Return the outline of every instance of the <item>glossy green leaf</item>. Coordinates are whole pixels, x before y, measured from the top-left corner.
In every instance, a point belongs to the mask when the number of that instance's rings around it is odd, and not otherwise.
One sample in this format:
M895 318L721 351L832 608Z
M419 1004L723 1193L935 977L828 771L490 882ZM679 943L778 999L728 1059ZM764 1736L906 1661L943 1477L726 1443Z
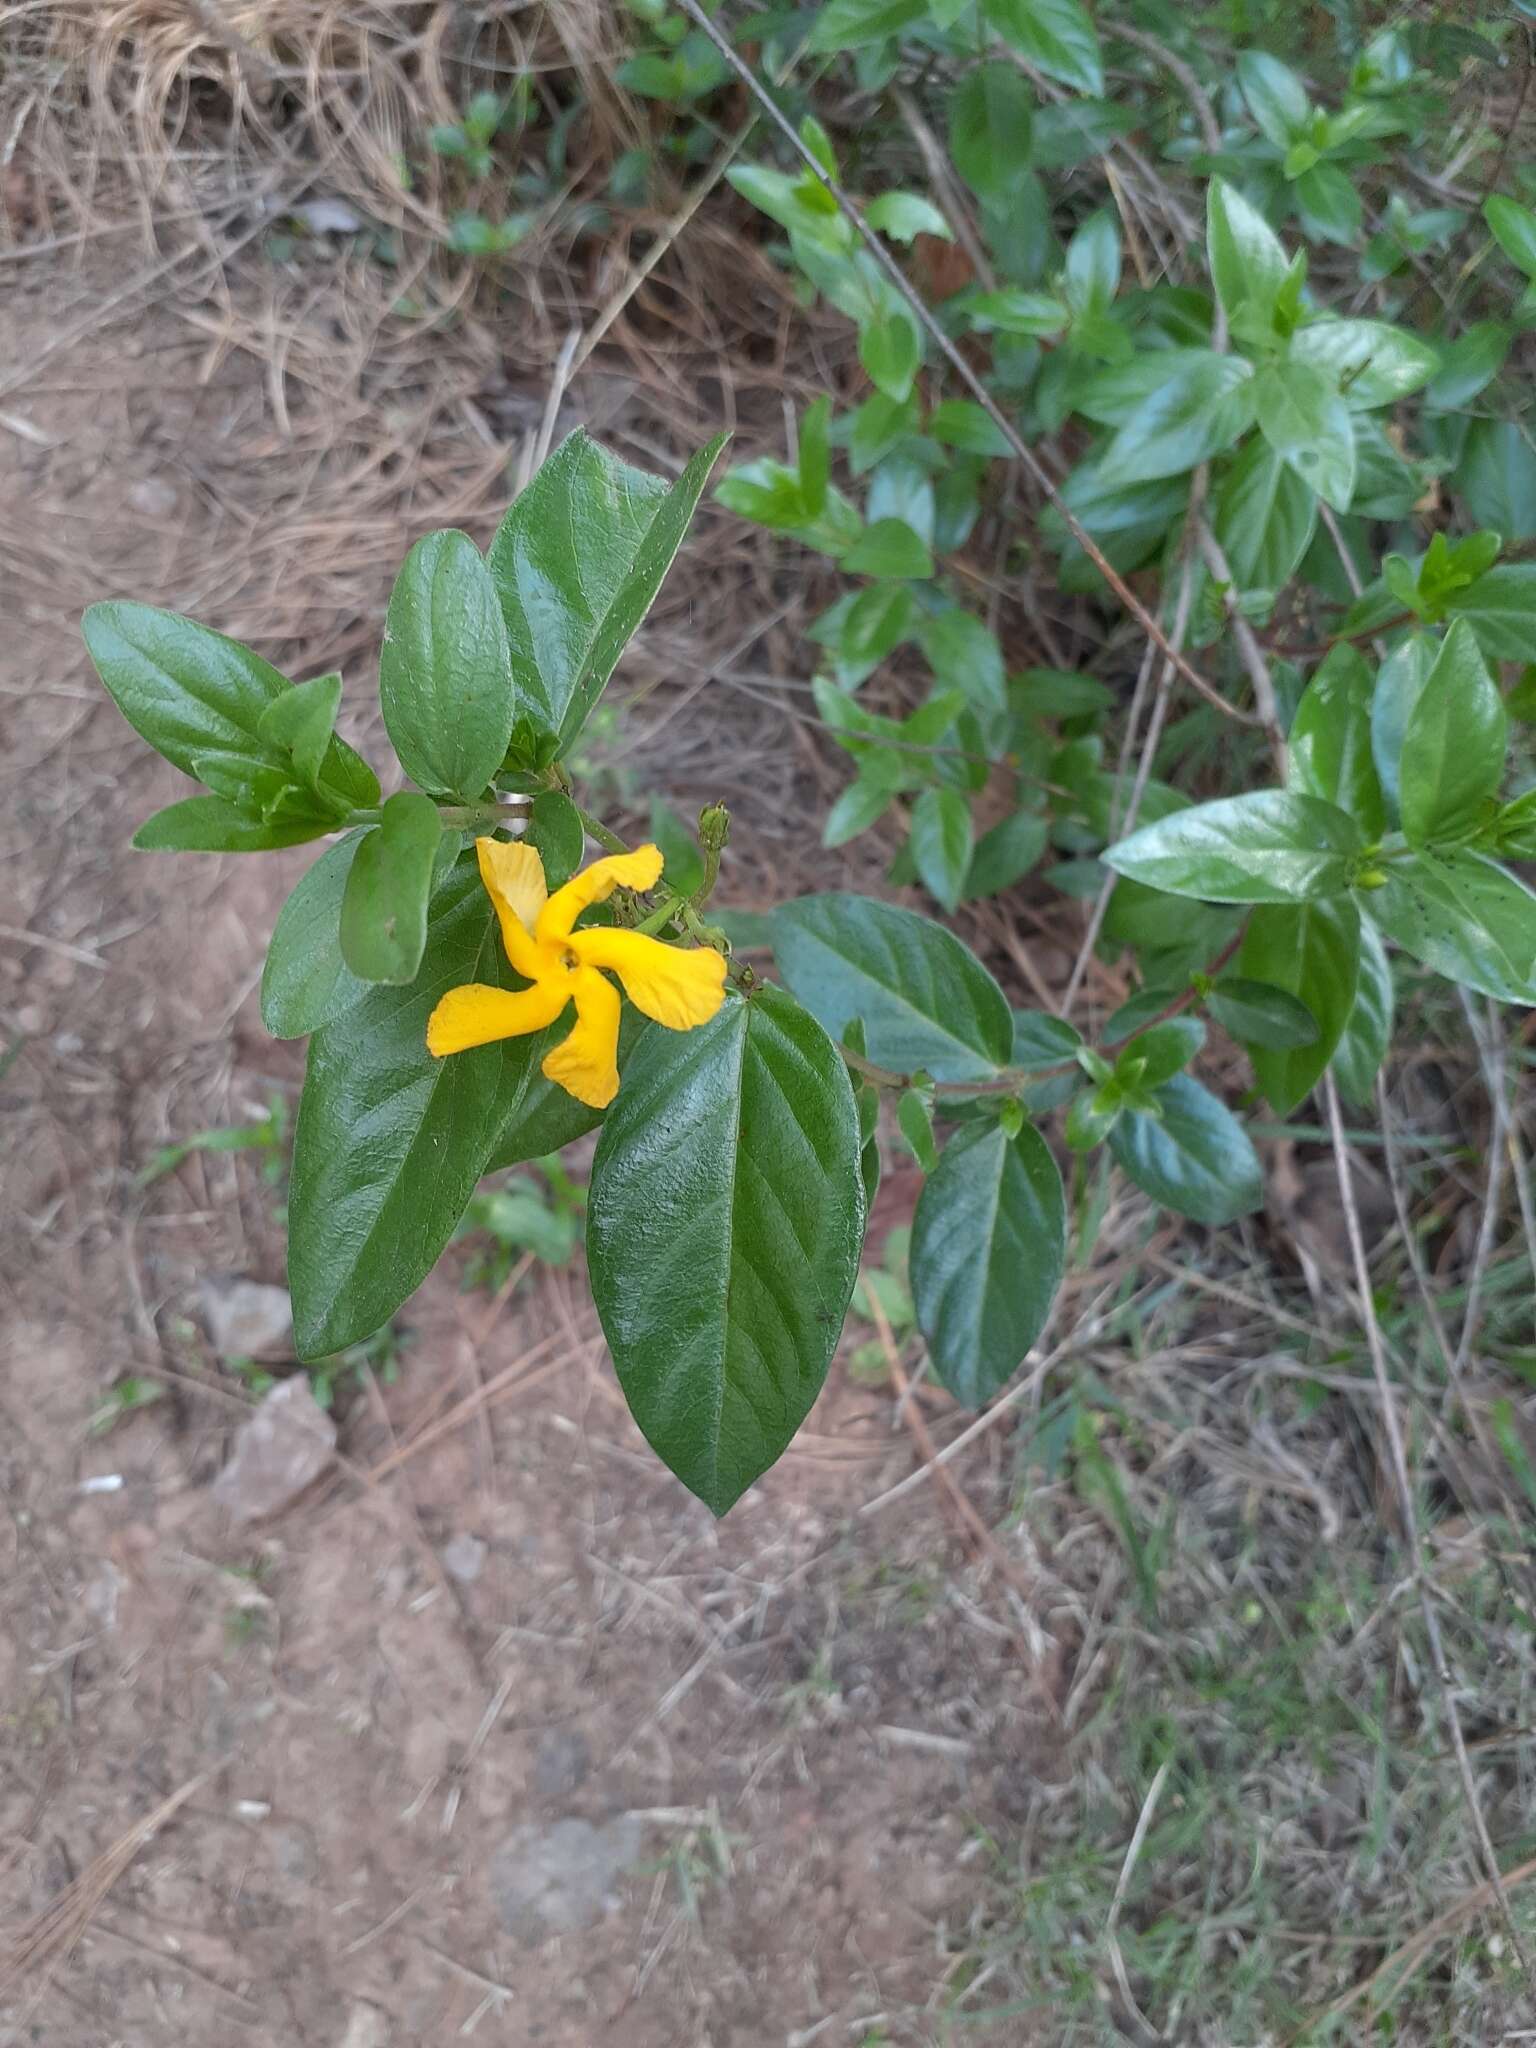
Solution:
M1020 810L1014 812L984 833L977 842L963 891L964 898L971 899L994 895L1011 886L1036 866L1045 850L1049 829L1048 819L1038 813Z
M1010 1065L1026 1070L1052 1067L1073 1059L1082 1043L1081 1035L1067 1020L1044 1012L1014 1010L1013 1015L1013 1035Z
M1512 541L1536 538L1536 446L1527 430L1517 421L1473 420L1453 480L1471 515L1481 524L1496 529Z
M343 690L340 673L332 673L290 686L268 704L258 720L258 734L270 747L285 751L300 782L315 787L323 771ZM377 789L370 801L377 802Z
M822 843L830 849L844 845L871 827L888 809L896 793L896 784L889 775L873 769L862 773L840 793L823 820Z
M1452 625L1418 693L1404 731L1399 766L1401 818L1407 839L1418 847L1469 839L1484 821L1503 775L1508 723L1502 696L1488 669L1471 628L1460 619Z
M1207 249L1212 277L1219 298L1230 319L1244 306L1255 308L1265 322L1271 322L1277 298L1289 271L1289 261L1275 232L1254 206L1222 178L1212 178L1207 194Z
M910 245L919 233L946 240L954 240L953 231L942 212L928 199L909 191L894 191L881 194L864 208L866 223L896 241Z
M1360 232L1363 214L1362 201L1349 177L1338 165L1320 162L1303 169L1295 180L1293 188L1298 208L1308 233L1314 237L1345 245L1352 243Z
M1118 226L1112 212L1102 208L1088 216L1077 228L1068 242L1060 284L1077 324L1088 316L1106 313L1118 290L1122 268L1122 251ZM1080 331L1075 323L1074 336Z
M586 836L579 812L569 796L560 791L547 790L536 794L529 808L525 838L540 854L547 887L552 890L562 885L582 864L585 856Z
M984 198L1002 200L1030 176L1033 97L1026 82L1012 64L991 61L968 71L953 88L949 101L949 143L955 167L974 191Z
M1483 202L1483 213L1489 227L1505 256L1528 278L1536 281L1536 211L1502 194L1492 194Z
M1236 440L1252 416L1252 366L1240 357L1191 351L1192 359L1162 381L1113 437L1098 462L1097 474L1102 485L1112 486L1151 481L1187 471Z
M1448 610L1471 625L1485 654L1492 660L1536 661L1536 562L1504 562L1488 570L1469 585L1450 594L1447 602Z
M126 601L93 604L84 615L81 628L97 672L129 724L160 754L188 775L200 780L198 762L261 760L273 768L288 769L288 748L273 745L261 733L261 719L271 704L290 690L281 674L246 647L181 615ZM333 736L321 764L320 789L342 812L378 801L378 782L350 748Z
M392 589L380 659L380 698L386 727L398 757L412 779L429 792L472 799L482 794L502 764L513 729L514 700L505 629L489 572L474 542L462 532L446 531L426 535L411 549Z
M836 52L855 49L897 34L926 16L928 9L927 0L827 0L817 15L807 46L811 52Z
M920 330L905 306L895 302L861 324L859 335L859 359L878 391L900 402L910 394L922 360L923 346Z
M1116 1062L1116 1074L1130 1086L1153 1090L1173 1078L1197 1056L1205 1041L1205 1026L1197 1016L1181 1015L1153 1024L1128 1041Z
M1355 440L1349 409L1332 380L1319 368L1293 360L1265 367L1253 380L1253 412L1265 441L1305 483L1336 510L1346 510L1354 494L1356 470Z
M1211 1226L1228 1223L1263 1206L1263 1182L1259 1161L1244 1127L1219 1100L1187 1075L1179 1075L1156 1092L1158 1114L1130 1111L1121 1116L1108 1139L1111 1153L1123 1172L1146 1192L1175 1212Z
M1323 800L1290 791L1268 790L1185 809L1141 829L1107 850L1102 859L1116 872L1153 889L1210 902L1253 903L1296 901L1336 893L1348 884L1353 857L1363 844L1359 828L1347 814Z
M1325 657L1298 703L1289 738L1289 787L1324 800L1351 814L1367 840L1378 838L1385 826L1385 807L1373 755L1371 722L1374 681L1366 661L1353 647L1340 642Z
M946 910L953 914L961 899L972 856L973 837L970 807L964 795L955 788L934 786L921 791L912 808L909 843L917 873L926 888Z
M392 796L383 806L380 825L366 835L358 847L347 877L340 918L342 956L351 972L366 982L405 985L413 981L425 949L427 912L436 859L443 834L436 806L421 792L407 790Z
M523 1092L543 1045L521 1037L435 1061L426 1050L426 1020L446 990L471 981L512 986L495 920L472 862L461 862L433 899L427 951L416 980L407 988L377 987L314 1034L296 1128L289 1219L289 1278L299 1353L309 1359L340 1351L382 1326L429 1272L455 1228L500 1130Z
M776 960L788 985L834 1038L842 1038L851 1019L862 1018L871 1059L902 1074L922 1069L939 1081L987 1079L1009 1064L1014 1026L1005 996L981 963L949 930L915 913L853 894L831 893L804 897L779 907L771 917Z
M866 528L841 560L840 566L847 573L881 577L924 579L934 575L933 558L920 537L902 519L888 518L878 520Z
M857 1108L844 1061L821 1028L789 995L769 985L747 1000L731 997L711 1022L687 1033L651 1032L637 1046L599 1140L589 1192L588 1255L593 1294L630 1410L658 1456L718 1515L783 1452L821 1388L858 1272L865 1218Z
M982 14L998 35L1037 69L1080 93L1099 98L1105 88L1097 33L1081 0L981 0Z
M1372 750L1379 781L1390 808L1395 814L1399 801L1399 765L1404 735L1415 703L1438 654L1440 642L1431 634L1414 632L1393 649L1379 669L1371 707Z
M1240 975L1294 995L1316 1021L1316 1035L1309 1043L1279 1049L1250 1044L1250 1057L1261 1088L1278 1116L1288 1116L1313 1088L1332 1057L1353 1007L1360 951L1359 911L1346 895L1303 903L1259 906L1251 913L1236 963Z
M581 1102L538 1070L545 1053L566 1036L570 1025L562 1019L532 1042L531 1065L527 1084L501 1124L484 1169L487 1174L560 1151L598 1127L606 1114ZM635 1046L644 1034L663 1027L654 1026L627 1003L623 1009L618 1058L621 1081Z
M1213 526L1240 591L1282 591L1296 572L1316 530L1318 496L1316 490L1259 435L1245 441L1230 464L1215 497Z
M1315 1044L1320 1036L1319 1024L1305 1004L1284 989L1238 976L1224 976L1205 998L1205 1007L1212 1018L1238 1042L1272 1051L1286 1051Z
M1068 1147L1076 1153L1085 1154L1094 1150L1107 1139L1124 1113L1126 1105L1125 1092L1117 1080L1112 1079L1097 1086L1082 1089L1073 1096L1069 1104L1063 1134Z
M209 795L182 800L149 817L135 832L132 843L138 851L258 852L279 849L322 837L334 827L334 817L318 811L283 822L270 823L222 797Z
M1290 344L1289 361L1323 373L1354 409L1372 410L1397 401L1426 385L1440 364L1437 351L1422 339L1388 323L1364 319L1321 319L1295 333Z
M1422 852L1389 863L1385 886L1360 894L1361 907L1385 934L1415 958L1447 978L1500 1000L1536 1005L1536 895L1500 865L1476 853L1455 848L1445 853Z
M941 444L982 456L1008 456L1011 452L1010 442L981 406L969 400L948 399L935 406L926 423L926 432Z
M299 1038L319 1029L360 1001L369 986L348 970L341 953L340 922L347 879L363 835L355 830L328 848L300 879L279 914L268 949L261 985L261 1015L266 1029L276 1038Z
M1427 388L1426 403L1438 411L1455 411L1462 409L1483 390L1502 367L1513 337L1513 330L1504 322L1482 321L1473 324L1451 342L1439 345L1439 366Z
M1060 334L1068 324L1069 314L1061 300L1048 293L1009 288L967 296L966 308L974 326L1024 338L1044 338Z
M979 617L955 606L942 612L922 617L917 628L916 639L941 685L961 691L969 701L984 711L1007 709L1006 666L996 637Z
M991 1119L965 1127L951 1139L922 1190L914 1217L909 1266L914 1305L937 1377L958 1400L975 1407L998 1391L1016 1371L1043 1327L1065 1264L1065 1207L1059 1170L1039 1133L1026 1123L1012 1139Z
M567 746L584 722L652 601L680 545L725 436L718 436L695 456L673 485L621 462L578 430L563 442L509 509L492 543L487 561L502 609L520 722L526 711L536 732L556 733Z
M1277 149L1286 150L1310 122L1311 108L1307 93L1299 78L1281 60L1262 50L1241 51L1237 59L1237 77L1254 119L1267 140Z
M1360 928L1359 972L1352 1008L1333 1055L1331 1068L1341 1093L1355 1106L1366 1107L1373 1098L1375 1080L1391 1040L1395 1006L1394 985L1390 963L1377 928L1366 918Z

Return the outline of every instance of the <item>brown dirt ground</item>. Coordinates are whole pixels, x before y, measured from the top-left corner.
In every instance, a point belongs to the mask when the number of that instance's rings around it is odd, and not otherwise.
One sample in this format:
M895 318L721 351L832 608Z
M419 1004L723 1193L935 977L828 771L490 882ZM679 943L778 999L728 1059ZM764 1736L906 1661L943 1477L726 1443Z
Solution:
M855 1512L912 1467L911 1445L881 1400L837 1370L795 1451L719 1526L646 1453L623 1408L581 1283L554 1274L493 1312L447 1262L405 1313L412 1337L398 1384L345 1397L342 1477L255 1538L230 1531L208 1494L248 1395L208 1354L196 1307L198 1279L218 1270L282 1277L274 1195L245 1156L202 1155L142 1193L133 1172L167 1138L235 1120L299 1079L299 1049L265 1039L253 999L265 937L305 853L254 860L132 856L131 829L179 780L134 741L92 679L75 627L84 598L120 592L174 605L319 667L347 656L352 729L366 739L371 643L391 570L420 526L489 517L517 452L515 391L493 367L440 393L417 440L418 490L379 492L259 353L220 338L217 308L150 293L113 300L114 279L93 266L33 282L29 265L0 309L0 363L31 372L0 404L0 554L8 587L1 675L0 1030L18 1052L3 1074L4 1361L0 1365L0 1922L71 1930L0 2001L0 2041L83 2048L233 2041L343 2048L480 2039L555 2048L718 2048L941 2038L944 1982L977 1891L969 1861L1060 1761L1007 1592L963 1564L937 1499L921 1490L869 1519ZM530 1949L500 1931L488 1878L497 1845L523 1823L638 1814L643 1847L600 1926ZM783 790L755 792L752 766L778 713L734 693L735 741L678 770L679 797L724 794L742 811L741 901L789 831ZM691 618L666 606L628 673L683 682ZM100 1437L88 1429L105 1389L126 1372L161 1375L168 1396ZM551 1337L555 1345L416 1451L421 1430ZM468 1533L489 1546L480 1577L462 1586L443 1571L444 1546ZM386 403L358 346L350 387L359 418ZM616 409L596 378L574 391L574 416ZM178 1791L185 1801L150 1839L131 1833ZM1018 2020L973 2042L1023 2040Z

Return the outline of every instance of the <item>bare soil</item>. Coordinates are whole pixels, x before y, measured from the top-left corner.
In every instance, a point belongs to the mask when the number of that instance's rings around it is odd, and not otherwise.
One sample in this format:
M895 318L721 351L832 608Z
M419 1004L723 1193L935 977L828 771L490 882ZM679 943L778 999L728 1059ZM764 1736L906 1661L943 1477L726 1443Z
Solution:
M279 1198L250 1154L201 1154L147 1189L134 1174L167 1139L242 1120L297 1084L302 1052L264 1037L253 998L266 936L306 853L252 860L132 855L131 830L179 781L132 737L91 676L75 627L90 596L124 593L175 606L293 657L298 674L345 657L353 734L367 740L372 643L391 568L423 525L492 517L521 443L440 405L416 444L423 487L376 498L272 360L221 335L215 309L151 289L118 297L104 271L27 268L0 310L0 363L31 370L0 403L0 549L3 553L0 982L4 1331L0 1383L0 1921L27 1943L0 2002L0 2041L100 2048L234 2041L341 2048L483 2040L557 2048L714 2048L947 2039L940 2014L989 1841L1062 1766L1053 1722L1006 1588L965 1566L938 1498L925 1487L866 1517L857 1511L914 1468L910 1437L840 1366L794 1452L719 1526L647 1454L623 1407L581 1283L554 1273L498 1304L461 1290L455 1255L409 1306L399 1380L340 1388L342 1466L317 1497L253 1536L232 1531L209 1496L251 1395L207 1347L198 1284L219 1271L282 1278ZM592 1926L534 1941L498 1908L497 1849L573 1818L609 1827L622 1861ZM740 871L767 873L786 830L781 792L751 795L763 706L737 694L738 734L683 770L746 807ZM124 1374L155 1379L164 1397L97 1435L91 1418ZM689 617L662 614L651 665L688 643ZM1031 2023L1012 2018L968 2041L1028 2042ZM487 368L475 418L507 393ZM569 405L610 403L594 378Z

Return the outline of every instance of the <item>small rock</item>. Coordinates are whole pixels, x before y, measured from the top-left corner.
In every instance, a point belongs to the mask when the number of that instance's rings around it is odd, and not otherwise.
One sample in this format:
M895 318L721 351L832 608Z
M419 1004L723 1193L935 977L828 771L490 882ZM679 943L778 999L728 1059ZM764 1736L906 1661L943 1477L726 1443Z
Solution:
M365 224L363 218L352 206L338 199L321 197L290 206L285 209L287 216L300 222L314 234L340 233L345 234L359 232Z
M125 496L131 508L149 517L164 517L175 511L179 500L175 486L160 478L143 478L130 485Z
M235 1275L217 1274L204 1278L200 1290L203 1313L213 1348L221 1358L260 1358L291 1352L292 1312L290 1296L285 1288Z
M444 1548L441 1562L452 1577L465 1584L473 1583L480 1576L487 1554L487 1544L467 1531L453 1538Z
M307 1378L299 1374L272 1387L238 1433L231 1459L214 1483L213 1496L237 1524L249 1524L280 1512L298 1498L328 1466L334 1452L337 1431L334 1421L316 1403Z
M374 2005L356 2000L349 2009L347 2029L339 2044L339 2048L387 2048L391 2037L389 2022L385 2014Z
M540 1739L536 1750L533 1769L534 1788L539 1796L548 1799L564 1798L576 1790L591 1771L590 1745L578 1730L566 1728L548 1730Z
M513 1831L495 1852L490 1871L491 1894L504 1929L529 1947L554 1936L588 1929L619 1906L618 1879L639 1857L643 1826L636 1816L621 1815L602 1827L578 1818L564 1818L550 1826L524 1825Z

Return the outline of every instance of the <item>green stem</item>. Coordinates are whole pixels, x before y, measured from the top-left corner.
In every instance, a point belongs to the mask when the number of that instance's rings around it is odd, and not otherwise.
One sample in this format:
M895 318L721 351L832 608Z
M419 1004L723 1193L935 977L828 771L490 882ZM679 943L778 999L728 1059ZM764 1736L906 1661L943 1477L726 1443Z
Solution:
M577 814L587 835L610 852L621 855L631 851L626 842L592 814L578 806Z

